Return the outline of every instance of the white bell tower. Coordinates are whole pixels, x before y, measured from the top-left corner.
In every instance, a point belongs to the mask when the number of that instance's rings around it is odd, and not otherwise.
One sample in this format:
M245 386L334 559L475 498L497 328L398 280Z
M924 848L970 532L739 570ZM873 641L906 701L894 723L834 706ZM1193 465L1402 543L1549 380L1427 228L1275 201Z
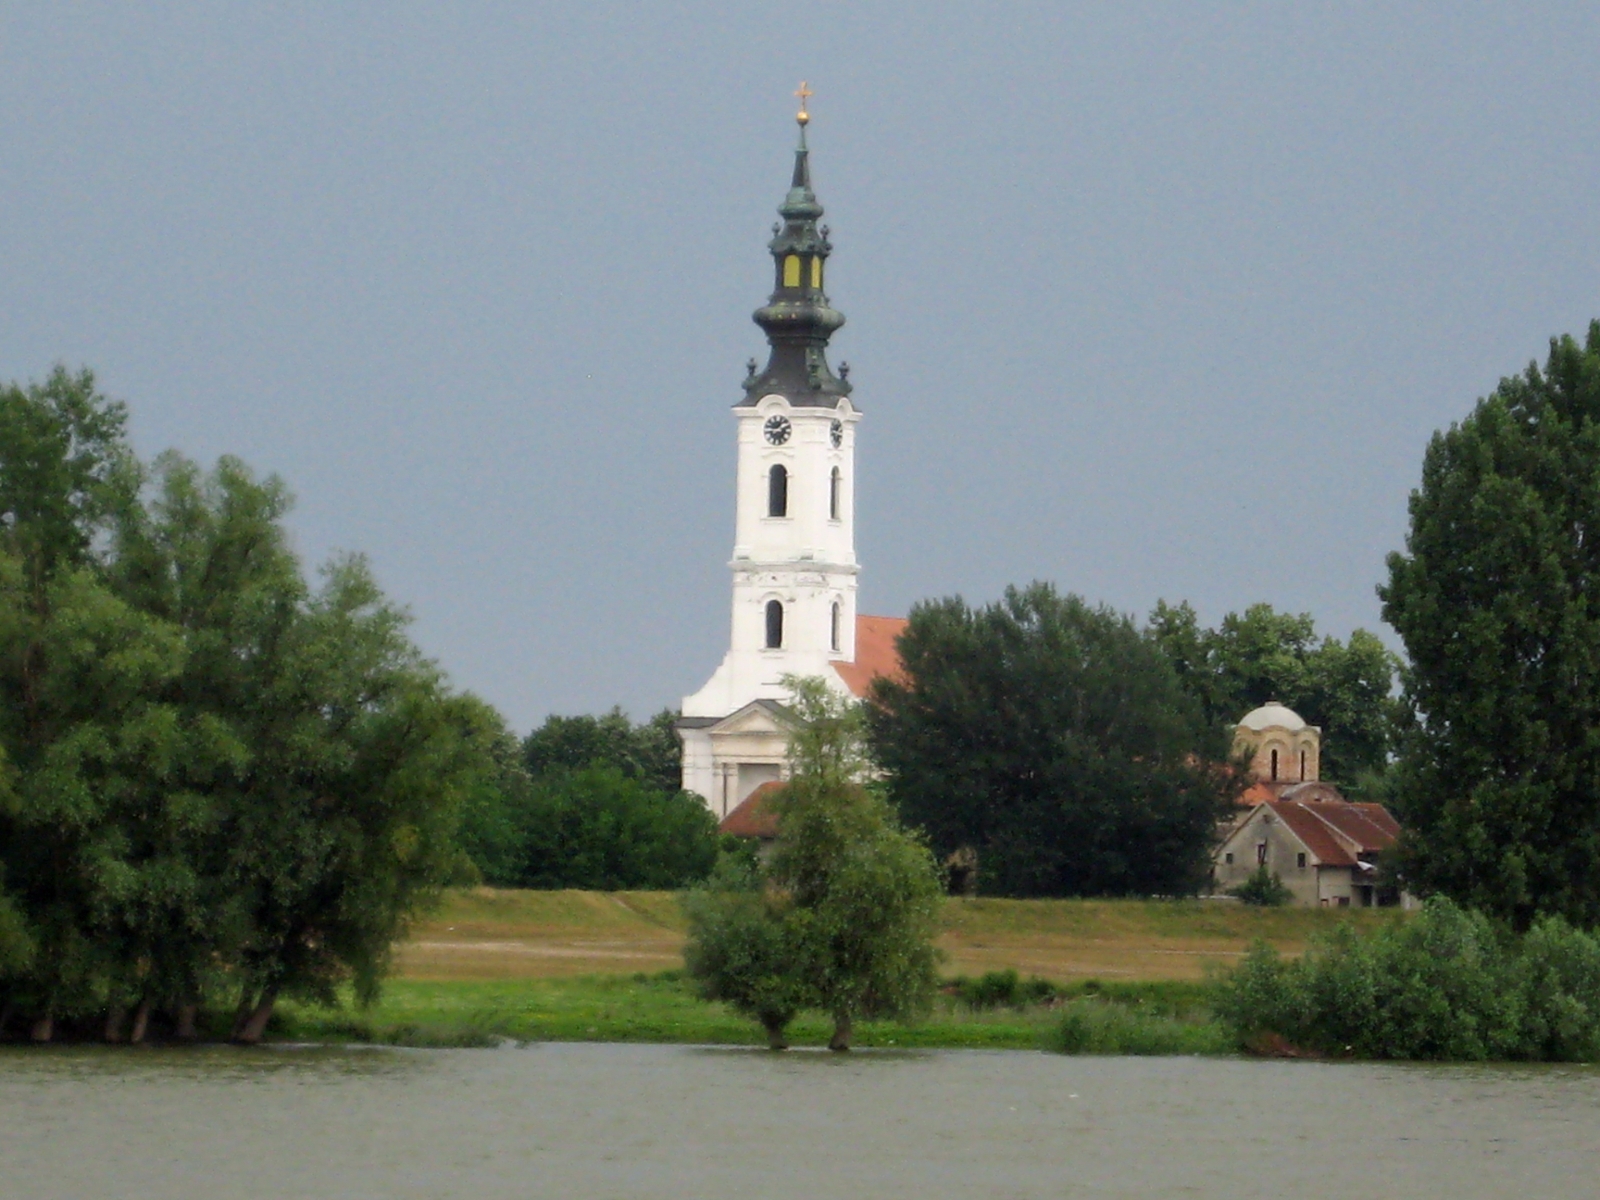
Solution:
M765 330L771 349L764 371L749 362L744 399L734 407L738 449L730 647L722 663L702 689L684 699L679 731L684 743L684 787L703 796L720 816L761 783L780 778L788 739L782 729L783 675L820 676L848 694L832 664L855 661L857 565L854 543L854 447L859 414L849 397L848 365L835 374L825 359L829 338L845 321L823 292L827 257L832 249L811 184L803 84L799 139L791 185L768 247L774 258L775 286L771 298L752 318Z

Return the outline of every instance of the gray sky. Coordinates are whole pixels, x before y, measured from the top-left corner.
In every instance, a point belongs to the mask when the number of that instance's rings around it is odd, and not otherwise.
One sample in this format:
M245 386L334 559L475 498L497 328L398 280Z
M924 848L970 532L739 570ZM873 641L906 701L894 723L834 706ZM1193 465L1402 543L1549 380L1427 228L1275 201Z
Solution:
M746 358L765 348L749 316L771 286L766 233L788 180L794 87L812 83L814 178L834 233L829 292L850 323L835 340L861 401L858 532L864 612L901 614L917 599L958 592L975 602L1035 577L1142 615L1160 598L1192 600L1208 623L1257 600L1312 613L1327 632L1376 625L1384 553L1399 546L1426 438L1564 333L1600 314L1600 5L1572 3L942 3L190 4L0 4L0 379L40 378L55 361L95 367L107 392L130 403L142 452L234 453L290 482L298 547L313 565L338 548L368 552L387 591L412 608L421 645L524 731L548 714L623 705L640 717L701 686L727 646L735 404Z

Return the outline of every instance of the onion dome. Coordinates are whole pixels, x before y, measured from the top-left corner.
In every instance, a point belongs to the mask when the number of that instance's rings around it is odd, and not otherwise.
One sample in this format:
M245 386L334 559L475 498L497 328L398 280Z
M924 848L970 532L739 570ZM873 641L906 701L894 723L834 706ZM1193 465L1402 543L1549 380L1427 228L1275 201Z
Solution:
M824 290L825 265L832 248L826 227L817 225L824 210L812 189L806 131L810 118L804 103L811 93L801 84L802 107L796 117L800 128L790 188L778 210L782 222L774 224L768 248L774 259L775 286L768 303L754 312L753 320L766 332L771 351L765 368L757 373L752 362L742 405L755 405L763 395L782 394L792 406L833 407L852 390L846 379L834 373L825 359L830 336L845 323L844 315L830 305Z

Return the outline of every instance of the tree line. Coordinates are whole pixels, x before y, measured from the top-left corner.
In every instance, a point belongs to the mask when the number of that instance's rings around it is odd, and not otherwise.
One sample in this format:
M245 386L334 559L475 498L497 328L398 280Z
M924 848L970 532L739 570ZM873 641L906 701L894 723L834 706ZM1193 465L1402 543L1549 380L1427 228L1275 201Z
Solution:
M904 677L881 681L866 708L863 748L883 775L885 795L903 820L925 831L941 857L969 847L981 858L980 887L988 894L1024 896L1191 894L1207 884L1213 832L1243 785L1227 764L1232 725L1249 709L1277 697L1326 730L1324 762L1365 791L1381 791L1394 729L1394 656L1371 634L1358 629L1347 642L1317 634L1310 614L1280 614L1264 603L1203 629L1190 606L1160 604L1144 624L1037 582L981 609L954 598L917 605L900 644ZM673 888L707 878L720 852L715 822L702 800L680 790L681 751L670 710L637 725L617 708L601 716L552 716L520 744L506 734L493 783L468 798L460 839L484 883L511 887Z
M245 1041L260 1037L280 995L330 1001L342 984L373 997L405 927L444 885L682 887L726 870L808 901L779 921L822 922L827 890L804 892L793 855L764 863L725 854L706 806L680 789L674 715L554 717L520 742L486 703L454 690L408 639L406 614L386 599L359 555L334 558L309 580L285 537L286 487L227 457L208 470L172 452L142 463L127 441L125 408L98 393L91 374L57 370L43 384L0 388L0 1033L20 1022L42 1040L63 1025L138 1039L156 1022L187 1036L208 1019ZM984 891L1005 895L1188 895L1203 886L1213 832L1241 784L1228 761L1227 727L1251 707L1278 698L1324 729L1325 772L1355 795L1390 801L1405 828L1397 857L1408 888L1453 898L1524 931L1546 914L1592 929L1600 915L1600 322L1583 341L1554 339L1546 365L1509 379L1428 447L1404 551L1391 555L1379 597L1407 652L1403 665L1370 633L1320 637L1310 616L1255 606L1204 629L1190 605L1160 603L1144 622L1035 582L983 607L953 597L917 604L899 644L904 673L877 681L860 718L879 779L846 806L863 831L913 829L935 861L975 849ZM811 810L822 828L845 818L836 788Z
M1191 895L1207 886L1217 824L1230 816L1246 781L1230 760L1232 726L1249 710L1276 697L1325 729L1325 762L1368 791L1381 791L1394 731L1394 657L1373 635L1358 629L1347 642L1317 636L1311 616L1280 614L1264 603L1203 629L1190 605L1159 604L1146 623L1036 581L980 608L955 597L916 605L899 643L904 674L875 681L868 710L872 750L894 804L907 821L926 831L936 854L975 853L981 891L1010 896Z
M988 889L1018 895L1193 891L1204 870L1207 822L1222 814L1237 783L1205 765L1225 761L1220 729L1257 704L1275 697L1324 729L1324 771L1357 798L1390 803L1403 826L1394 864L1404 885L1416 894L1449 898L1523 933L1548 916L1587 930L1600 925L1600 325L1597 320L1584 336L1552 338L1547 360L1503 381L1460 422L1432 437L1412 496L1405 549L1390 555L1378 598L1406 653L1398 660L1372 634L1358 630L1345 642L1317 636L1311 618L1257 605L1204 630L1189 605L1158 605L1146 625L1039 584L1009 591L1001 602L976 609L955 598L918 605L900 642L906 677L875 684L870 714L874 750L900 812L927 831L941 856L965 844L979 850Z

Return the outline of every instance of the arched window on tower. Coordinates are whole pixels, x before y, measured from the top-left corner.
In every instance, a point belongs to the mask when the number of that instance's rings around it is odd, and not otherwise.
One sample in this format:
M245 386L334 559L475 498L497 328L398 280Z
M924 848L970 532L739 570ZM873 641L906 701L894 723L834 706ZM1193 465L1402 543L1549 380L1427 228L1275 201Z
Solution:
M831 607L831 630L830 645L833 652L841 651L841 604L835 600Z
M767 603L765 610L766 637L765 642L766 648L781 648L783 643L784 610L780 601L772 600Z
M829 515L831 520L839 520L841 509L841 494L842 476L839 467L834 467L831 472L830 481L830 490Z
M1277 781L1279 777L1279 751L1273 748L1270 753L1270 780Z
M782 464L775 464L769 470L769 517L786 517L788 496L788 471Z
M1308 752L1303 749L1300 753L1300 779L1302 782L1306 780L1307 776Z

